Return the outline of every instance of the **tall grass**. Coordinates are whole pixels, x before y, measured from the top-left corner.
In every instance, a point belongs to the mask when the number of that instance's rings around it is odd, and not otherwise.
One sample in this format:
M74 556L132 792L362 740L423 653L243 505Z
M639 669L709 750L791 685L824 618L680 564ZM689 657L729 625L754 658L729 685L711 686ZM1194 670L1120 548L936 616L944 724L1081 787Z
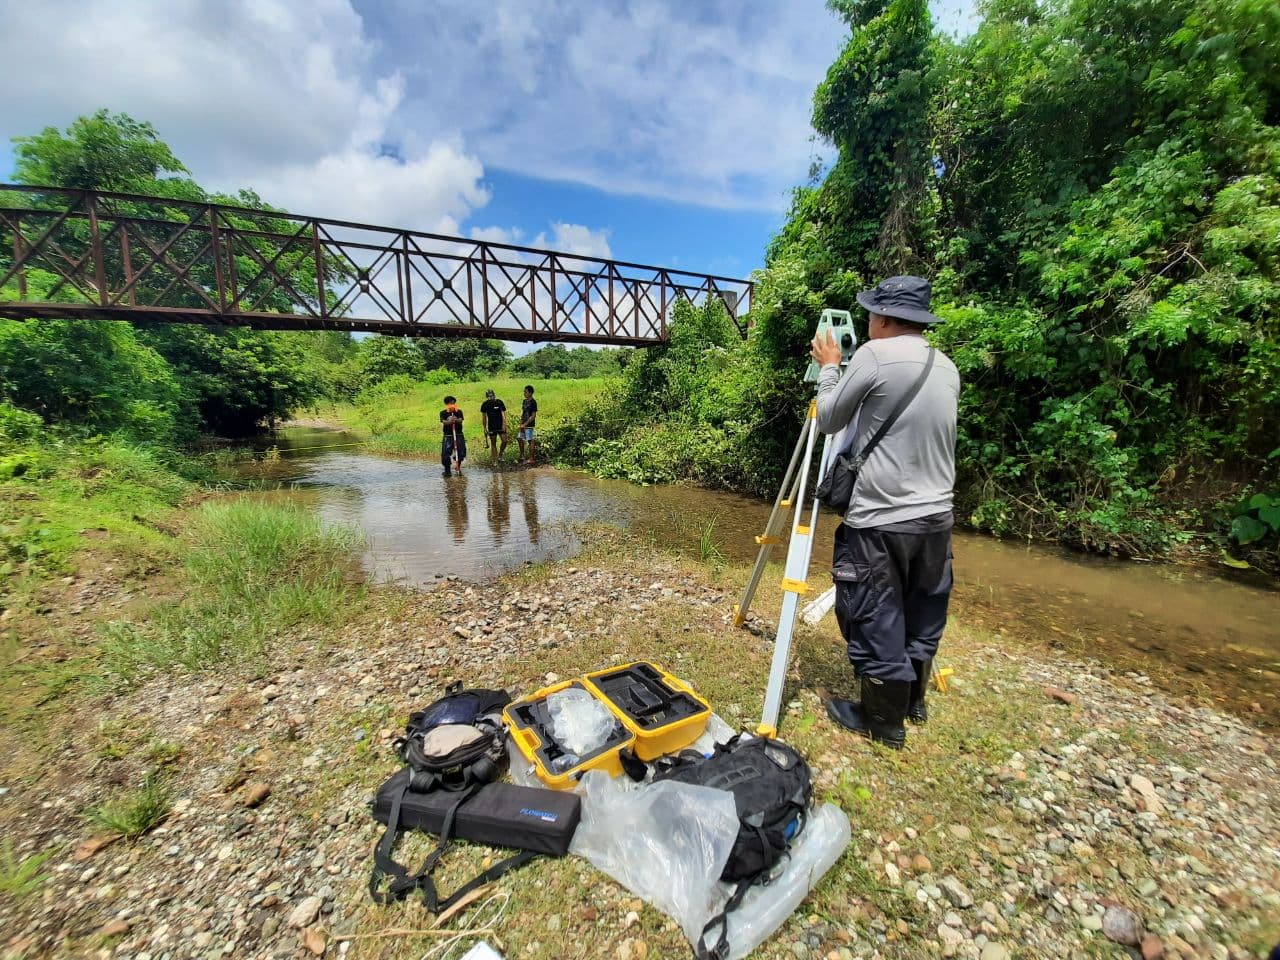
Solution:
M721 515L718 513L699 526L699 538L698 543L699 559L717 571L723 567L726 561L725 556L720 548L719 540L715 536L715 530Z
M359 535L351 529L325 526L318 518L294 504L268 504L243 497L234 501L206 504L197 513L182 543L188 589L183 599L154 606L146 623L116 622L106 626L102 652L107 672L121 681L132 682L153 671L181 667L197 669L228 661L263 657L272 642L300 624L330 622L356 595L358 588L350 572Z

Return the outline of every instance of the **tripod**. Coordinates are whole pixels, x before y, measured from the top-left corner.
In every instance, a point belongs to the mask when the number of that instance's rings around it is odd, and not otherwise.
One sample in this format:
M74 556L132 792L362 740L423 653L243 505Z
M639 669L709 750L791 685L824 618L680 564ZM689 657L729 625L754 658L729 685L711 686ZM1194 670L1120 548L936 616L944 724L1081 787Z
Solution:
M776 737L779 714L790 650L800 598L810 591L807 579L820 504L815 492L808 519L805 523L804 503L817 435L817 402L815 398L810 403L800 434L763 533L754 539L760 548L741 600L734 608L734 625L742 627L774 546L779 544L788 514L795 506L781 584L783 600L761 720L756 732L764 738ZM814 487L815 491L829 465L832 449L832 437L826 435Z

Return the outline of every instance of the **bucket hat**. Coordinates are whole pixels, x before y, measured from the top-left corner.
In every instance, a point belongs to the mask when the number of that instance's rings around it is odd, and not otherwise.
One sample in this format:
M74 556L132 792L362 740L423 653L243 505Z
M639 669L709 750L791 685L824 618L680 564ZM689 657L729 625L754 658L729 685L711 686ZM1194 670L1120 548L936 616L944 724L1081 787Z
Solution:
M920 324L937 324L942 319L930 312L931 286L927 280L914 276L894 276L884 280L874 288L857 294L856 299L860 306L872 313Z

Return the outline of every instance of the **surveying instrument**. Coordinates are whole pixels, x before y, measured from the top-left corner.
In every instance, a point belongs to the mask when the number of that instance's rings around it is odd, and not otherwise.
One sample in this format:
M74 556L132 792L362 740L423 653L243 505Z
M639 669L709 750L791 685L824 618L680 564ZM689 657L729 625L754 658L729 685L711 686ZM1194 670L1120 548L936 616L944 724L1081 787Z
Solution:
M741 600L734 608L734 626L744 626L755 593L775 545L779 544L789 515L792 520L781 586L783 599L762 715L756 734L766 738L775 738L790 651L800 599L810 591L807 580L820 505L816 491L834 455L831 436L824 437L810 510L806 521L804 509L817 435L817 396L810 401L801 431L762 535L754 537L760 549ZM841 351L840 370L845 369L858 343L851 314L844 310L825 309L815 330L818 338L829 332ZM811 360L803 381L816 387L820 367Z

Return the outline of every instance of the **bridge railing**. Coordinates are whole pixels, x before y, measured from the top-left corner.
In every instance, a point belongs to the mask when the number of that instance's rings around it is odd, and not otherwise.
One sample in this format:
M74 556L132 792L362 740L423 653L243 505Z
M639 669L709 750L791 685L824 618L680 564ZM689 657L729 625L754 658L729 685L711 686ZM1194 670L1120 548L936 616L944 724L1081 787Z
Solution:
M193 200L96 191L0 184L0 317L69 317L239 325L275 329L337 329L417 336L479 336L515 340L647 345L666 340L669 311L681 297L696 303L719 297L743 333L753 291L750 281L514 245Z

